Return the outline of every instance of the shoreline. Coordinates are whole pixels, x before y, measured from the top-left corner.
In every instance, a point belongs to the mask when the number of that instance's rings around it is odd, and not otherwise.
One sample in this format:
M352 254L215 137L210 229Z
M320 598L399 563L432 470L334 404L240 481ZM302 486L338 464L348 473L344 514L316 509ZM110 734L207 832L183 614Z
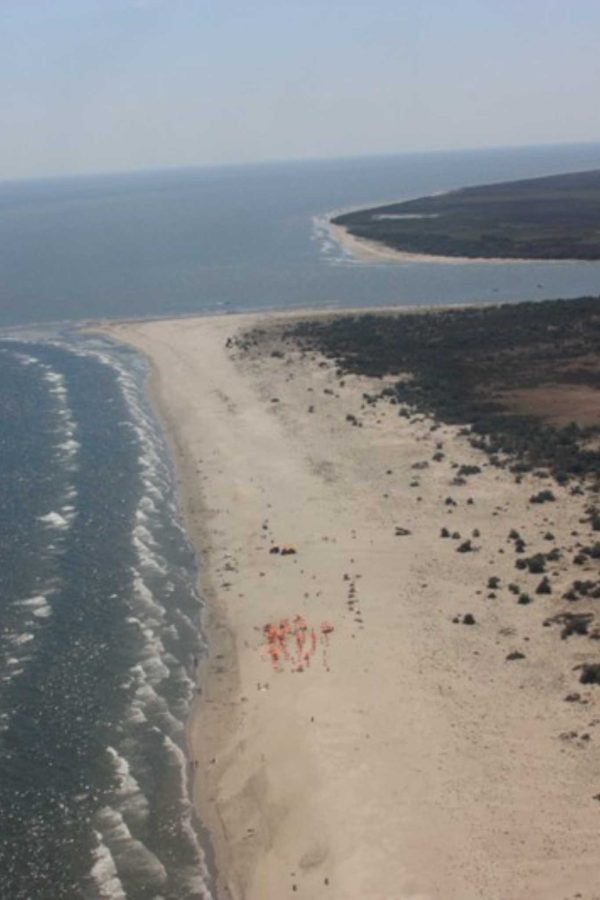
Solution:
M198 677L203 692L192 708L188 732L199 767L194 792L202 822L210 831L216 857L219 899L277 900L297 892L312 898L450 900L560 897L549 891L584 890L594 885L594 858L580 843L593 842L596 809L570 804L565 782L584 796L589 760L555 736L571 725L576 704L549 704L542 676L554 629L539 633L537 604L504 610L513 633L501 636L508 623L491 607L478 611L491 555L501 576L510 560L496 554L513 519L532 531L545 527L546 510L527 507L528 481L517 487L508 476L486 467L470 488L450 488L450 461L421 477L419 467L441 440L449 459L481 464L481 457L449 426L435 428L422 416L402 421L395 410L361 408L371 380L354 376L339 381L333 365L291 354L285 360L260 350L244 353L224 346L245 328L315 315L290 312L114 324L97 329L140 350L151 363L150 391L173 453L184 523L200 560L200 588L206 603L202 626L210 645ZM298 672L283 657L276 672L264 636L264 625L301 615L316 635L316 652ZM460 556L437 536L440 523L482 534L483 554ZM561 491L559 508L565 539L581 514L580 503ZM475 491L476 507L444 508L444 495ZM506 664L497 644L523 647L531 663ZM451 616L472 609L481 628L456 627ZM568 683L568 668L550 659L551 683ZM269 550L290 543L298 552L284 559ZM537 805L544 809L531 834L528 825ZM347 409L360 418L362 428L348 427ZM488 709L492 683L499 709ZM592 695L584 715L591 717L597 701ZM407 525L410 534L398 537L393 529ZM576 855L578 872L564 872ZM326 621L334 626L331 634L319 630ZM563 844L554 843L559 821ZM505 753L507 733L514 751Z
M598 260L563 259L540 259L520 258L444 256L399 250L378 242L351 234L345 226L337 225L328 219L328 228L332 239L343 249L362 262L369 263L384 262L405 263L427 263L449 265L489 264L495 265L530 264L583 263L598 263Z

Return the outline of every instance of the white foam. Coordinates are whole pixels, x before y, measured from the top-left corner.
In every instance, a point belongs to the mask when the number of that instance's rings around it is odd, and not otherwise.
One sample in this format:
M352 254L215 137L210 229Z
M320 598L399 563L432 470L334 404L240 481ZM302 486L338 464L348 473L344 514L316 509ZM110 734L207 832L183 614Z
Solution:
M30 642L34 639L34 635L31 633L23 633L12 637L12 642L16 645L20 646Z
M19 352L14 355L21 361L23 365L27 366L34 365L39 363L39 359L23 353Z
M44 607L48 604L45 596L41 595L37 595L23 600L15 601L14 605L33 608Z
M156 542L153 536L149 530L143 525L137 524L134 529L134 534L136 538L148 547L156 547Z
M138 606L149 614L152 614L162 620L165 612L164 608L156 600L152 592L145 583L139 573L133 568L133 593Z
M121 811L125 816L134 818L138 824L145 821L149 812L148 800L142 791L139 784L132 774L127 760L111 747L106 748L113 764L117 781L117 786L115 792L121 804Z
M64 376L52 370L48 369L43 374L44 380L51 384L56 385L64 385Z
M131 671L137 682L133 704L144 712L158 713L162 718L166 728L176 735L183 731L183 725L169 710L166 700L156 692L142 664L132 667Z
M157 555L150 552L148 547L134 534L132 538L132 542L137 553L139 560L141 566L152 570L161 574L166 574L166 567Z
M123 886L119 878L113 857L108 847L104 844L101 833L94 831L98 844L93 851L94 862L89 876L97 890L94 900L115 900L127 900Z
M165 885L167 878L167 873L162 863L142 842L133 837L121 814L110 807L104 807L98 812L97 817L98 824L102 832L103 841L109 848L116 866L117 871L129 877L141 886L145 885L147 890L154 890ZM156 896L149 892L147 896Z
M156 505L150 497L145 496L140 499L139 505L139 509L148 514L157 512L157 508Z
M52 610L50 606L46 604L46 607L33 610L33 615L37 618L44 619L49 618L52 614Z
M143 659L141 665L146 676L151 684L157 684L170 676L170 671L163 661L163 657L166 655L164 646L159 637L157 637L150 625L142 623L137 617L129 616L126 621L131 624L135 625L139 630L144 641Z
M182 749L166 734L162 740L173 765L178 769L179 781L179 791L181 826L189 845L193 849L196 860L195 868L190 870L186 879L188 886L196 891L207 900L211 900L211 895L206 886L208 875L204 854L198 841L197 835L191 821L192 807L187 788L187 761Z
M68 529L68 521L61 515L58 512L52 511L43 516L38 517L40 521L46 525L62 530Z
M131 724L142 724L147 722L147 718L142 708L142 704L138 701L134 701L129 708L126 715L127 721Z
M70 436L65 442L58 444L58 449L65 451L66 454L72 455L80 448L81 444Z

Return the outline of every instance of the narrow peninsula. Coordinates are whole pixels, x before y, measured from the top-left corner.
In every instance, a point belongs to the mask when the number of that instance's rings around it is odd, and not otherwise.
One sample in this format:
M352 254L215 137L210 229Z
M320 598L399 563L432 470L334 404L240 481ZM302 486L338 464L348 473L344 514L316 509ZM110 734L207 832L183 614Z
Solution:
M360 242L363 250L374 249L450 259L521 260L600 260L600 170L590 171L465 188L427 197L345 213L332 218L331 223L340 240L346 235ZM353 249L361 249L355 243Z

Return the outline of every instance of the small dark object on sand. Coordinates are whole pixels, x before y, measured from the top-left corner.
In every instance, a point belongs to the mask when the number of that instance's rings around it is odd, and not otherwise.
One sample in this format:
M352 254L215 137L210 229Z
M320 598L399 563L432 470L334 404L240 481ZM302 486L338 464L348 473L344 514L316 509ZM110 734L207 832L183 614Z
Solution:
M518 651L513 651L506 656L506 660L511 661L523 659L526 658L524 654Z
M462 620L462 624L467 625L475 625L476 621L474 617L471 613L468 613L464 615Z
M461 544L457 548L457 552L462 553L471 552L475 551L470 540L466 540Z
M583 684L600 684L600 664L596 663L585 663L580 666L576 667L581 669L580 682Z
M395 528L395 536L406 536L411 534L410 530L403 527L397 526Z
M555 502L556 498L551 490L546 489L541 491L537 494L530 497L529 502L532 503L537 503L539 504L547 502Z
M550 583L547 577L546 576L541 580L536 589L536 594L552 594L552 589Z
M581 694L577 692L573 692L568 694L564 697L565 702L579 702L581 698Z
M593 616L590 614L577 614L565 613L555 617L555 621L559 621L563 624L563 628L561 632L561 639L566 639L572 635L577 635L584 636L588 634L588 629Z
M278 554L280 553L280 549L279 546L274 546L269 549L270 554Z

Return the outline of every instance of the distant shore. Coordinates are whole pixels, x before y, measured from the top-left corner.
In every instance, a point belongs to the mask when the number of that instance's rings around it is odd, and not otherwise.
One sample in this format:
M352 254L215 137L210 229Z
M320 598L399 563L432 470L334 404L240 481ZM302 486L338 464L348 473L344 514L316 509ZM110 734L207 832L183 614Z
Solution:
M347 230L348 235L359 240L357 250L365 240L369 249L380 247L397 250L406 261L455 261L464 262L577 261L598 262L600 258L600 170L594 170L464 187L412 199L342 212L331 217L331 225ZM409 247L413 249L405 256L404 249Z
M387 262L404 263L427 263L463 265L468 264L511 264L536 262L529 259L445 256L405 251L387 246L384 243L359 237L350 233L348 229L341 225L337 225L330 221L329 228L332 239L342 247L362 262L371 263L383 263Z
M295 317L265 314L113 324L107 333L145 353L152 366L151 390L173 447L186 526L201 558L200 588L208 605L203 624L209 643L189 732L199 814L211 833L218 868L219 900L276 900L295 895L316 900L538 900L593 893L597 887L598 772L594 747L600 688L580 686L574 667L586 659L576 637L562 642L556 628L541 627L554 600L535 596L536 575L516 571L509 531L516 526L534 552L550 528L558 547L594 542L589 525L582 524L586 500L556 485L552 508L527 502L540 480L527 473L518 485L508 471L497 469L453 427L435 424L424 415L398 416L398 406L364 401L382 382L361 376L340 376L333 361L281 342L279 326ZM490 577L504 588L517 578L536 600L527 605L495 599ZM456 466L478 466L479 472L457 487ZM554 566L558 583L567 579L567 556ZM468 538L476 552L456 552ZM439 539L442 528L461 538Z

